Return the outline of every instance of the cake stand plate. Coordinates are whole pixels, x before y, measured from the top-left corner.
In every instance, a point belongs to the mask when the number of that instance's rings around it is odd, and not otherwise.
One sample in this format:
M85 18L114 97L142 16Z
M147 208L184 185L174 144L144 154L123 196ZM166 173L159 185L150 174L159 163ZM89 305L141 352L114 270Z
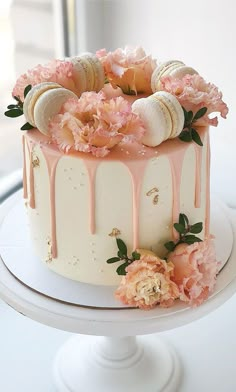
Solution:
M0 297L16 310L37 321L56 328L86 335L103 335L108 337L86 336L76 336L70 339L59 351L54 364L54 377L57 390L61 392L79 392L83 391L110 392L177 392L181 379L181 368L179 360L172 347L153 336L141 336L136 339L135 335L143 335L163 331L189 323L204 316L218 307L234 294L236 290L236 248L235 244L236 232L236 211L229 211L228 218L232 226L233 240L232 252L227 263L218 276L216 291L204 304L197 308L191 309L178 303L173 308L167 309L157 308L147 312L136 309L112 309L81 307L48 297L27 286L13 275L0 258ZM0 219L13 207L18 196L10 199L0 209ZM231 232L224 229L217 241L217 245L227 244L225 237ZM20 229L22 222L17 221L17 216L15 223L9 232L11 236ZM15 262L22 263L21 256L22 244L20 239L16 245L19 257ZM217 216L224 207L218 204ZM224 226L225 216L221 222ZM13 247L12 243L9 247Z
M26 212L25 207L23 203L21 191L12 196L7 202L7 205L3 206L6 210L6 214L3 222L0 228L0 256L8 269L14 276L27 286L44 295L71 304L95 308L127 309L128 307L117 301L114 296L115 286L97 286L70 280L57 274L49 269L35 254L31 244ZM231 255L233 243L233 234L229 217L229 211L217 198L212 198L211 221L211 232L215 237L217 260L221 260L223 267ZM179 304L179 309L185 308L184 304ZM160 309L160 313L164 312Z

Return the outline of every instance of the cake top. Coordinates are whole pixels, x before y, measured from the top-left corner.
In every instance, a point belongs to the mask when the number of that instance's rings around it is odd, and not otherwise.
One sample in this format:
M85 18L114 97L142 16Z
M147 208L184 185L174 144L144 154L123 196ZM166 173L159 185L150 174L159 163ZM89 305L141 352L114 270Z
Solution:
M134 48L126 47L109 53L104 49L97 51L96 54L84 53L78 56L62 60L53 60L45 65L39 65L17 78L12 94L17 103L9 105L5 115L11 117L16 117L24 114L27 122L20 129L26 132L36 127L40 133L36 138L38 142L52 145L62 153L67 154L79 152L101 158L107 156L113 148L129 151L131 143L138 152L144 148L160 146L168 139L179 138L181 142L194 142L201 146L202 142L199 130L201 126L218 125L217 116L211 118L211 114L219 112L224 119L228 112L227 105L223 102L221 93L214 84L208 83L192 68L177 60L172 60L161 63L154 59L141 48Z

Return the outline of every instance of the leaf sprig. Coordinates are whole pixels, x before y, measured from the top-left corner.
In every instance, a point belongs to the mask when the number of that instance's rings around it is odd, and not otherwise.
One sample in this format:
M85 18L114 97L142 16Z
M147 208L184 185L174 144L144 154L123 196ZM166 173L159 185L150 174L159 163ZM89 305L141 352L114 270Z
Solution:
M174 223L174 227L175 229L179 234L179 238L177 242L171 241L168 242L164 244L165 248L170 252L174 250L179 244L184 243L190 245L196 242L203 242L200 238L195 235L201 233L203 226L202 222L199 222L192 225L189 224L189 220L185 214L180 213L179 215L179 219L178 223Z
M8 110L4 113L6 117L14 118L18 117L24 114L23 111L23 103L19 97L17 96L12 97L16 100L16 104L11 104L7 106L7 108ZM27 122L19 129L24 130L29 130L35 128L31 124ZM24 90L24 97L25 99L27 95L30 90L31 90L32 86L33 85L27 85Z
M193 141L200 146L204 146L199 135L197 131L194 126L194 123L199 119L205 115L207 111L207 107L203 107L197 111L194 116L193 111L188 111L183 107L182 107L184 114L184 120L185 118L183 131L180 133L179 138L180 140L185 142L189 142Z
M127 247L123 240L119 239L121 238L116 238L116 242L118 247L117 257L113 257L107 260L107 263L110 264L115 263L119 261L124 261L124 263L119 266L116 270L117 274L120 275L126 275L126 267L134 261L140 259L140 255L138 252L134 251L133 250L132 254L130 258L127 254Z

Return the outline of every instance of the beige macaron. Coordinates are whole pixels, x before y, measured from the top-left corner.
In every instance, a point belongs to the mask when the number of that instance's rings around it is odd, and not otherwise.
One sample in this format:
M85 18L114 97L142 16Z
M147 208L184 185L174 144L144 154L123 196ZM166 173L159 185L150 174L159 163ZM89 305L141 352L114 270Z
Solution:
M26 121L30 123L31 125L36 126L34 119L34 107L37 100L41 95L42 94L47 91L53 89L61 88L62 86L56 83L52 82L44 82L36 85L32 87L32 88L28 93L24 101L23 110L26 120Z
M104 85L104 81L105 79L103 67L99 59L92 53L87 52L77 56L69 59L73 64L73 74L76 81L78 92L79 97L83 92L88 91L95 91L97 92L101 90Z
M166 92L161 91L146 98L137 99L133 104L132 107L133 112L139 115L143 122L146 129L146 131L142 139L142 143L150 147L155 147L170 138L173 138L179 135L183 129L184 123L184 115L181 106L175 96Z
M197 74L197 71L191 67L186 66L183 62L176 60L170 60L159 65L154 71L152 75L151 82L152 91L154 92L159 91L162 89L161 80L162 77L167 76L171 76L177 78L181 78L186 75L188 74L193 75L193 74Z
M62 106L68 99L73 98L78 99L78 97L71 91L62 87L61 88L53 89L45 91L37 100L34 106L34 122L39 131L44 134L48 136L49 134L49 122L54 116L60 112Z

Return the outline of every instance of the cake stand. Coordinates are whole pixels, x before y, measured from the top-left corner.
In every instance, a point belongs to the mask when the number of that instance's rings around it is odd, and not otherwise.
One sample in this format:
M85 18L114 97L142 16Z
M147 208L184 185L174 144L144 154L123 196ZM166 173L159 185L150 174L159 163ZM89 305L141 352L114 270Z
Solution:
M58 352L54 364L54 377L57 390L63 392L79 392L84 391L95 392L171 392L178 391L182 375L180 362L173 348L163 341L151 334L182 326L200 318L217 308L233 295L236 290L236 266L234 262L236 254L235 240L234 241L228 261L218 276L216 291L204 304L197 308L192 309L177 303L172 309L161 309L157 308L150 311L143 311L136 309L107 309L78 306L54 299L38 292L15 277L11 271L5 266L4 260L0 257L0 295L2 299L19 312L37 321L46 325L78 334L69 339ZM11 209L17 197L13 196L6 201L0 209L0 222ZM232 228L232 235L234 239L236 235L236 212L230 211L227 216Z

